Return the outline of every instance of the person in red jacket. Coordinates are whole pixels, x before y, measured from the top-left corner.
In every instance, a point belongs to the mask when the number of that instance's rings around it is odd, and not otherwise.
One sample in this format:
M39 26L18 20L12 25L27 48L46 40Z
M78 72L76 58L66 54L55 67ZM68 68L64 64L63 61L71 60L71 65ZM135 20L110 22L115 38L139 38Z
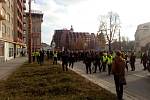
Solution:
M123 85L127 84L126 83L125 76L125 68L126 64L125 63L125 59L122 59L124 58L120 55L122 55L120 51L119 50L116 54L116 56L113 61L112 64L112 73L114 74L114 78L116 89L117 96L118 100L124 100L122 99L123 97Z

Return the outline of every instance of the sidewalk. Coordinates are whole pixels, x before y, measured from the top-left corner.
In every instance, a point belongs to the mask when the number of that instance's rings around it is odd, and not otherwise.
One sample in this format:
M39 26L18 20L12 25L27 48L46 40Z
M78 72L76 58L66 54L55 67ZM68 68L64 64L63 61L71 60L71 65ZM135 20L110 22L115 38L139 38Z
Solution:
M109 91L114 94L116 94L115 85L113 84L111 84L108 82L96 77L92 74L90 75L91 74L86 74L86 73L81 71L81 70L75 68L73 69L70 68L70 70L71 70L77 73L83 77L91 81L96 84ZM124 93L124 99L127 100L141 100L136 98L137 97L132 96L129 94L125 92Z
M105 80L104 80L97 76L97 74L86 74L85 71L84 71L80 68L82 67L81 65L79 69L79 65L76 65L76 63L73 69L72 68L68 68L71 70L75 72L85 78L98 85L109 91L114 94L116 94L115 86L114 83L111 83ZM123 95L124 100L148 100L144 98L143 98L139 95L133 94L135 93L130 92L125 89L124 92L124 97ZM59 63L61 63L60 61ZM126 86L125 87L126 89Z
M20 67L23 63L27 61L29 59L26 57L20 57L13 59L3 63L0 63L0 80L3 80L7 79L7 78L16 68Z

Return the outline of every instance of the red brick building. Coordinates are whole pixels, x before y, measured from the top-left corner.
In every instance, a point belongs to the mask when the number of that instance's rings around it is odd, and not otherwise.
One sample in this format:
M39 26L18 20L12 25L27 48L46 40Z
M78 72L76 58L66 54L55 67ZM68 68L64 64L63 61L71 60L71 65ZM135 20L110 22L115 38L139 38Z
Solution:
M56 30L54 32L53 40L51 41L54 41L56 45L55 49L56 48L57 49L59 48L61 50L63 48L70 50L84 50L86 49L91 50L95 49L96 43L96 38L93 32L91 35L89 32L74 32L72 25L70 30L66 29Z
M41 48L41 25L43 21L43 13L40 11L34 10L33 12L33 9L31 14L32 24L32 34L31 43L32 51L40 50ZM27 19L28 20L29 13L26 13ZM25 27L28 28L28 25Z

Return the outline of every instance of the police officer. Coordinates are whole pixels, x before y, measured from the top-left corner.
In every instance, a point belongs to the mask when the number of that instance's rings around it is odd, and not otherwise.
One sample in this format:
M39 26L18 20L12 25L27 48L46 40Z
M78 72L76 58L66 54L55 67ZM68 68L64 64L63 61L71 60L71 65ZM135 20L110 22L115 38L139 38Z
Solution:
M108 75L110 75L112 66L113 56L112 58L111 54L108 54L107 61L108 71Z
M35 61L35 54L36 56L35 51L33 51L32 54L32 59L34 63Z
M57 64L57 52L55 51L53 55L53 64Z
M41 52L37 51L35 53L38 65L39 63L40 65L40 53Z
M102 60L102 64L103 72L107 71L106 70L107 58L107 54L105 53L103 53Z

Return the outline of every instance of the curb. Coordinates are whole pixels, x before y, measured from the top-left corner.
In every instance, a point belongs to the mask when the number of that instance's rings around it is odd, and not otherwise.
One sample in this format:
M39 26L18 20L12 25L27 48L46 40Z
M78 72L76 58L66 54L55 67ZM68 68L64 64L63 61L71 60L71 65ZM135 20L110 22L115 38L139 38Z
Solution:
M71 70L85 78L94 83L107 90L108 92L109 90L112 94L116 94L116 92L114 84L112 84L108 82L101 79L97 79L94 75L91 75L83 74L82 71L81 71L77 69L68 68ZM126 100L145 100L142 98L143 99L137 98L137 96L131 95L130 96L131 92L130 94L129 92L124 90L124 97L122 97Z

